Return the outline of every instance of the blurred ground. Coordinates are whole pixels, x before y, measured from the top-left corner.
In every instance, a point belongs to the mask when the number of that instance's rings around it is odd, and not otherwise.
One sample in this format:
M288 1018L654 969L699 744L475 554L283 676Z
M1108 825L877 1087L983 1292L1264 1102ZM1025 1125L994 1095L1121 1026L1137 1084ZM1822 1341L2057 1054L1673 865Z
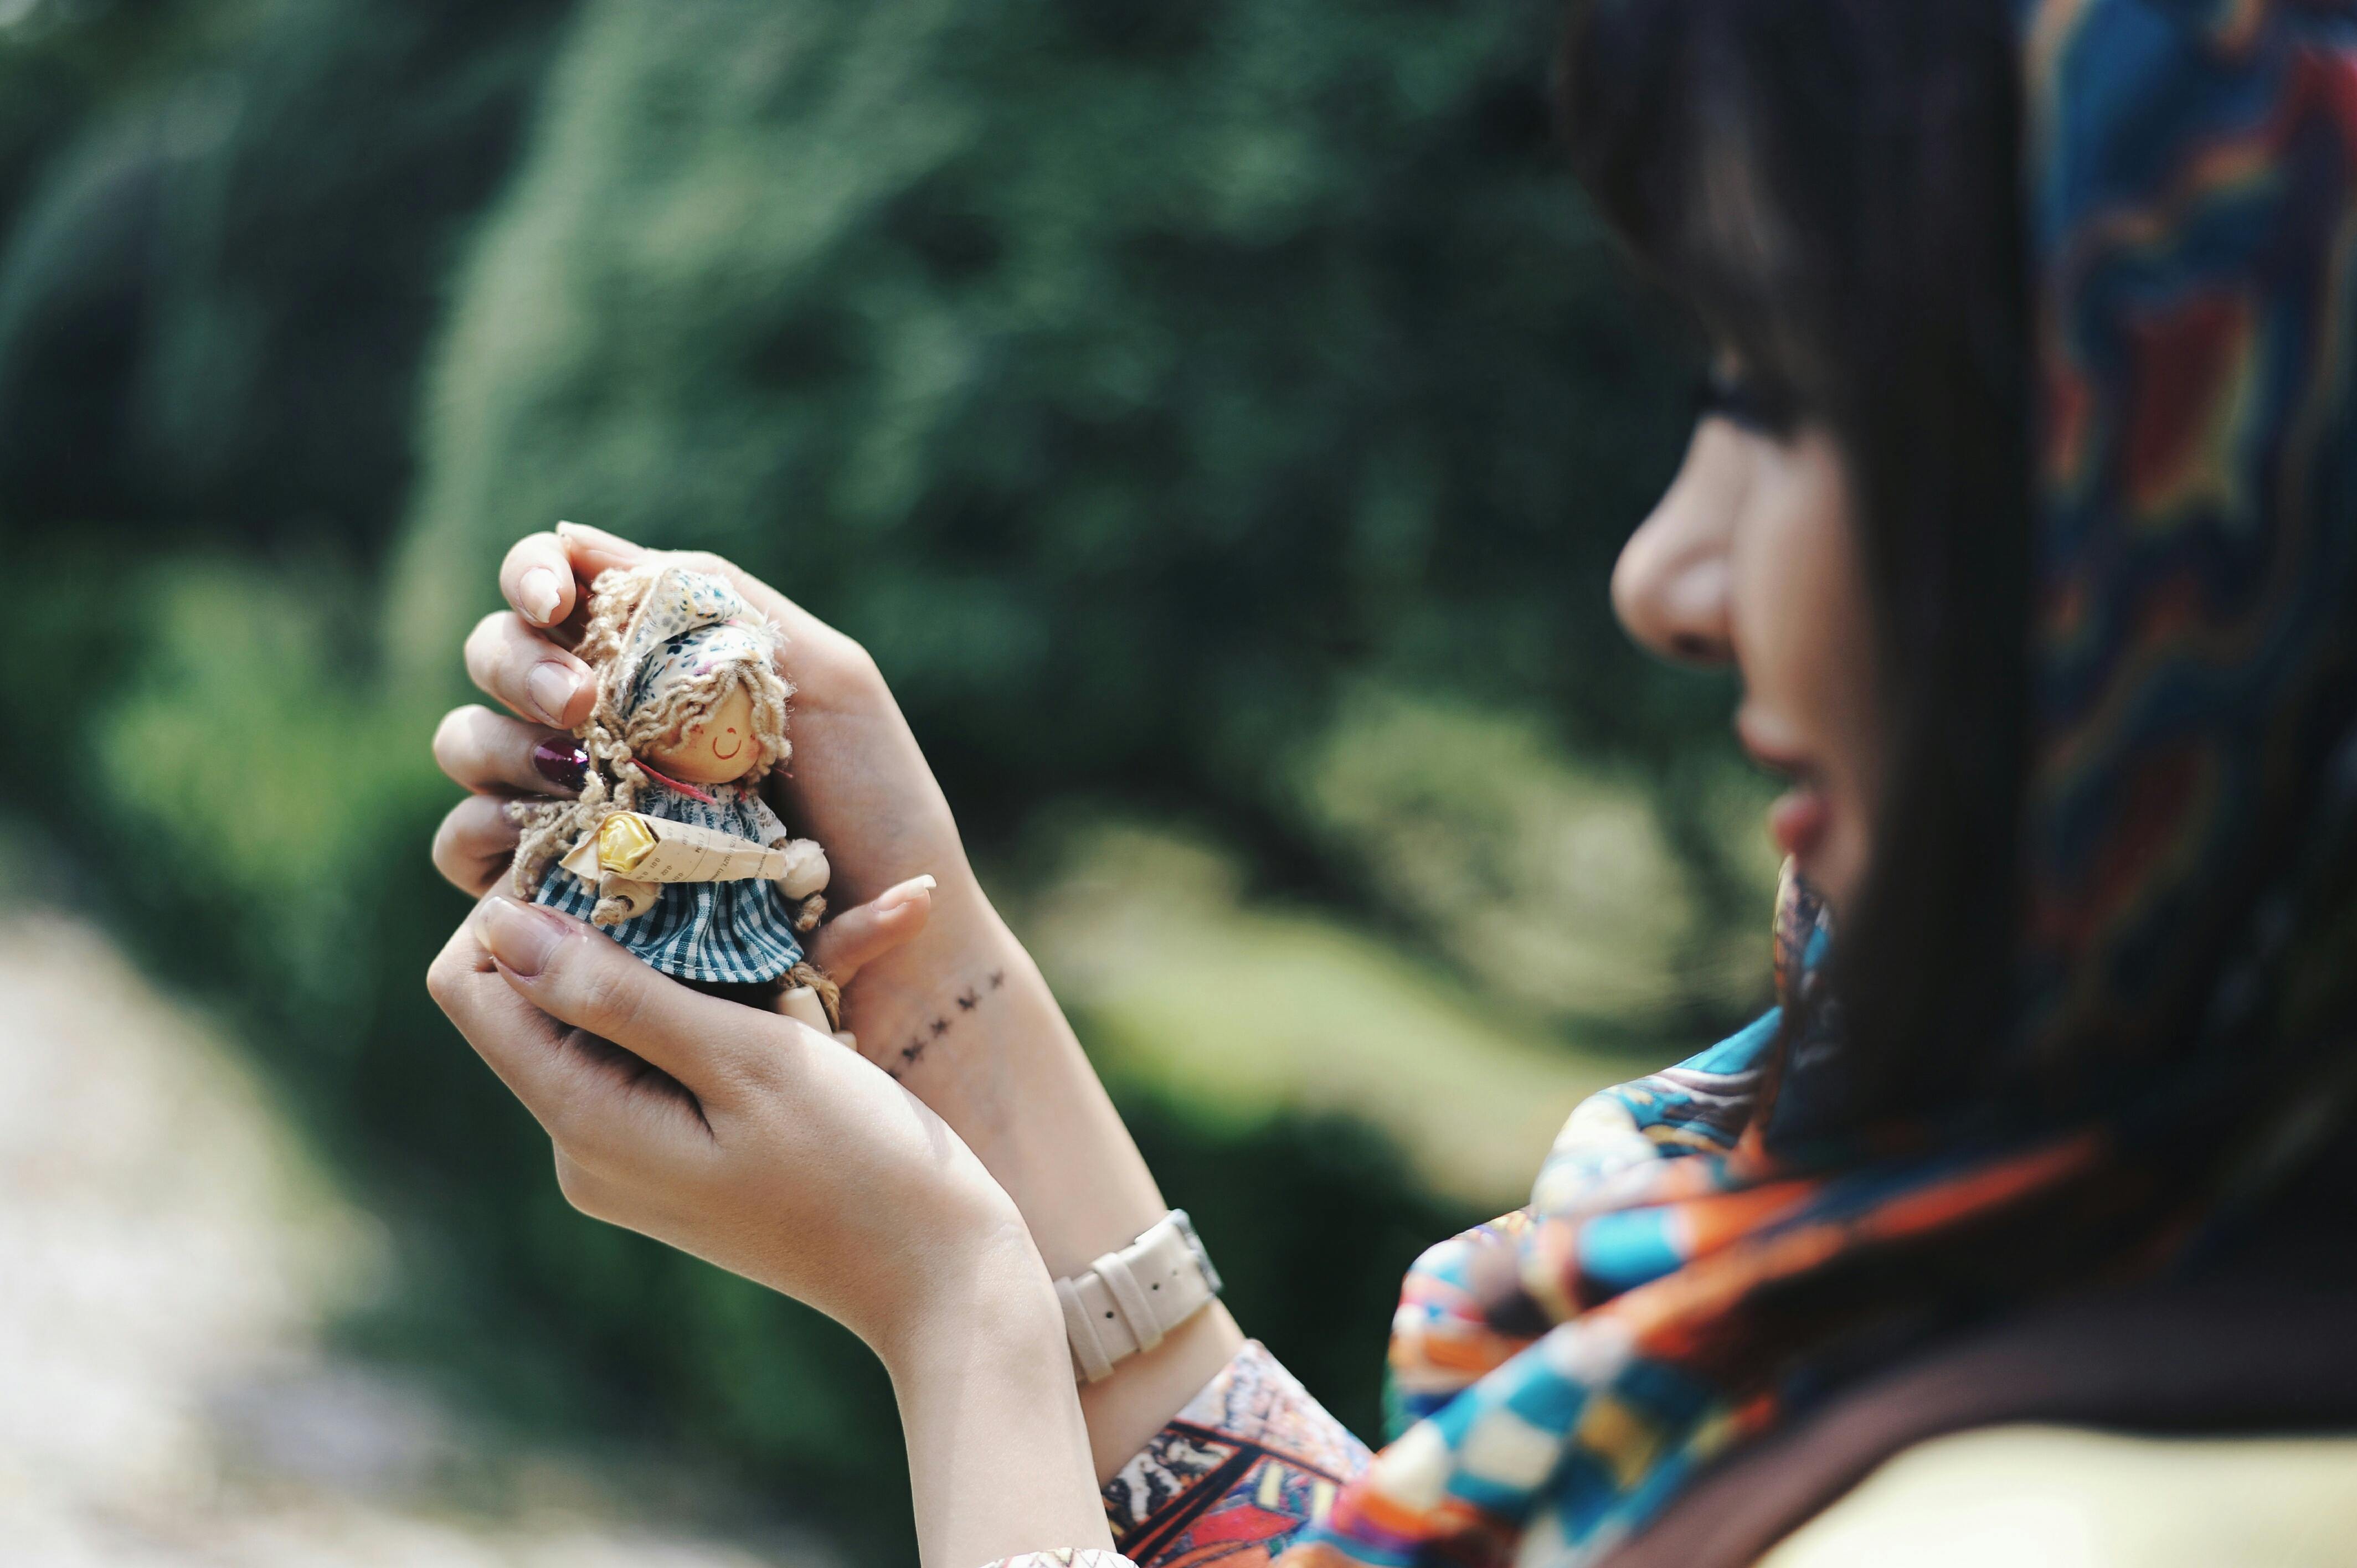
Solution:
M384 1249L365 1217L329 1191L237 1060L204 1025L153 992L101 936L63 916L38 913L0 923L0 1556L14 1568L176 1568L179 1564L596 1565L671 1568L831 1561L814 1541L764 1540L758 1552L619 1502L645 1494L613 1466L504 1443L419 1387L339 1355L323 1340L327 1324L388 1284Z

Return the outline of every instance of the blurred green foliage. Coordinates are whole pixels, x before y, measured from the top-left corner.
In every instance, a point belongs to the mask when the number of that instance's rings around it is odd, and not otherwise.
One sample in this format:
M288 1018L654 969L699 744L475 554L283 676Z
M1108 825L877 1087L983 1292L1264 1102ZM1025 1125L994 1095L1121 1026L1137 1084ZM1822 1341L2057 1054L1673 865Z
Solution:
M16 0L24 15L0 41L0 189L13 198L0 270L0 486L12 528L106 521L134 530L373 555L399 517L412 467L410 420L419 364L444 302L446 277L469 224L511 167L538 81L572 6L561 0L146 0L143 5Z
M1068 807L1112 805L1229 846L1247 882L1199 908L1193 951L1251 940L1251 981L1295 1037L1374 971L1521 1055L1693 1036L1757 999L1760 868L1723 740L1723 693L1627 650L1604 603L1611 554L1676 456L1684 375L1549 149L1550 6L1125 0L0 0L0 527L27 590L0 633L5 793L154 968L225 1011L322 1148L394 1225L411 1288L354 1337L438 1366L510 1417L679 1446L843 1530L864 1556L905 1556L897 1437L879 1374L850 1340L787 1302L565 1208L540 1134L430 1006L419 977L463 905L426 867L424 849L450 794L425 751L505 544L561 517L730 553L868 643L900 694L975 843L1081 1000L1080 1023L1134 1065L1210 1024L1148 975L1091 988L1086 950L1056 945ZM1476 1216L1376 1131L1275 1094L1250 1113L1142 1069L1117 1085L1167 1188L1212 1236L1240 1316L1370 1436L1391 1293L1416 1250ZM1598 1078L1615 1062L1570 1054L1546 1082Z
M396 587L395 647L440 671L471 614L490 606L490 566L518 532L569 516L640 539L717 549L814 605L876 650L962 802L1028 802L1045 789L1156 788L1282 844L1300 836L1274 765L1321 724L1345 672L1530 703L1574 742L1648 748L1710 709L1624 646L1602 595L1609 559L1674 458L1684 375L1645 332L1612 251L1577 202L1552 147L1545 91L1552 7L1277 0L1164 8L1081 0L704 4L588 5L554 72L535 143L467 270L427 394L423 482Z

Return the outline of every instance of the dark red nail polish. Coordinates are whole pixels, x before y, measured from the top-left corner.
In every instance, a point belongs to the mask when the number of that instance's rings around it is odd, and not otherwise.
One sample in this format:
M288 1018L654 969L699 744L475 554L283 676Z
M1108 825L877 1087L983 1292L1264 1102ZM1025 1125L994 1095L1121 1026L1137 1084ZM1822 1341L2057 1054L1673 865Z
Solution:
M577 791L585 782L588 761L587 754L579 746L564 737L552 737L537 745L531 755L535 772L557 788Z

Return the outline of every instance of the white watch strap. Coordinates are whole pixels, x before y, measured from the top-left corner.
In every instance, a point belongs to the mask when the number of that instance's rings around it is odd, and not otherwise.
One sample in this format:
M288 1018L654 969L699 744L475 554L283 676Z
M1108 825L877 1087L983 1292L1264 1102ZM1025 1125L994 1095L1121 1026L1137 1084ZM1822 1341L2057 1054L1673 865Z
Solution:
M1082 1549L1064 1548L1022 1553L996 1561L985 1568L1137 1568L1132 1561L1116 1552L1101 1549Z
M1128 1247L1099 1258L1086 1273L1055 1282L1078 1377L1088 1383L1103 1380L1125 1358L1157 1346L1165 1336L1207 1305L1220 1290L1220 1281L1183 1210L1173 1210Z

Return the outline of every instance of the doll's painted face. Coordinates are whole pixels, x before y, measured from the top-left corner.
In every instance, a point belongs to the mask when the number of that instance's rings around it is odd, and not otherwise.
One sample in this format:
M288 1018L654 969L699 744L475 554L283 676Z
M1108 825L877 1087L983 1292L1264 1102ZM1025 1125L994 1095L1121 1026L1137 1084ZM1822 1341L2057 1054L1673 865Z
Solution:
M703 785L732 783L752 770L761 759L762 749L756 736L752 695L741 685L735 688L707 714L688 725L675 742L646 749L642 758L656 770L683 782Z

